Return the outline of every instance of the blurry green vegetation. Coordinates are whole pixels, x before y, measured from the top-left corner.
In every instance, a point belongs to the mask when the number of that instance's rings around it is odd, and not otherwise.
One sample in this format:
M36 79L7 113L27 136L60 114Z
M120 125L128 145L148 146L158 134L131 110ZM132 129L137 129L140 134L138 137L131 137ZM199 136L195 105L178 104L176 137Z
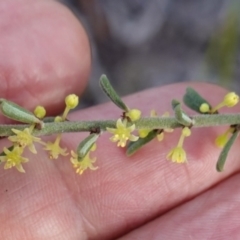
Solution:
M239 45L239 21L240 17L239 12L240 8L238 4L238 6L230 10L228 15L223 23L219 28L213 35L212 39L210 41L206 56L207 66L209 71L213 71L215 75L216 74L220 81L220 84L224 86L229 87L230 84L234 77L234 71L236 67L237 54Z

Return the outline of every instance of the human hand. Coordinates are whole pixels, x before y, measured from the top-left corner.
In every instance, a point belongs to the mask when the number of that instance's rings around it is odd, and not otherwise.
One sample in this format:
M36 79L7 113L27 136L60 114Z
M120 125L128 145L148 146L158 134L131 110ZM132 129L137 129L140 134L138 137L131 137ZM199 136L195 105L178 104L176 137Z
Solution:
M176 164L166 160L166 154L178 143L179 131L166 135L163 142L153 141L131 157L126 157L123 149L118 148L109 140L109 134L103 134L99 140L96 152L98 170L85 172L80 177L72 167L68 157L51 160L39 145L37 155L29 154L30 162L24 165L26 173L22 174L13 169L7 170L0 169L1 182L0 187L1 194L0 203L0 239L60 240L65 239L78 240L90 239L103 240L119 238L123 239L225 239L225 235L230 239L239 239L239 217L240 195L238 191L239 181L239 156L237 147L239 141L232 147L224 172L216 173L215 166L220 150L214 146L214 140L224 128L193 129L191 137L187 138L185 144L188 160L188 164ZM0 96L14 101L30 109L39 104L46 106L49 114L57 113L63 108L62 103L66 95L73 92L79 94L83 91L90 68L90 53L86 35L78 22L67 9L53 1L25 1L10 1L15 8L10 8L10 4L0 3L0 9L4 9L4 14L1 15L0 30L2 37L0 41L1 50L0 67L2 75ZM181 99L186 87L190 85L204 95L213 105L219 102L226 91L217 86L202 83L194 84L182 83L148 90L125 98L125 102L130 106L140 108L146 116L153 107L160 113L169 110L171 98ZM69 120L117 119L121 113L112 103L101 105L69 114ZM73 150L86 134L63 134L62 146ZM1 139L0 149L7 145L7 139Z

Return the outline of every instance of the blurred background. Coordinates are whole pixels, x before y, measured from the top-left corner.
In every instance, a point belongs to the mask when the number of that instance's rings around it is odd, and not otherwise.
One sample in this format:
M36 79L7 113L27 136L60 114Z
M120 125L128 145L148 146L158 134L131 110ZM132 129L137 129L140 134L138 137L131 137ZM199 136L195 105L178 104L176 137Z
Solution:
M98 81L101 74L106 74L117 91L122 96L151 87L169 84L174 82L193 81L203 81L215 83L240 93L239 79L240 75L240 37L240 0L61 0L61 2L69 7L83 24L91 41L93 65L88 88L83 96L82 103L84 108L107 100L100 90Z

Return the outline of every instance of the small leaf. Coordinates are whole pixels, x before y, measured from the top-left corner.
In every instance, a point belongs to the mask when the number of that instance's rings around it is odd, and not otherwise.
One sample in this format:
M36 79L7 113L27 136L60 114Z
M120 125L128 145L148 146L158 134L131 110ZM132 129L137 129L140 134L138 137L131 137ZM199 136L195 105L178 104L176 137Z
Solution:
M236 139L239 133L239 131L235 131L237 132L234 132L222 150L222 152L220 154L219 158L217 162L216 168L218 172L222 172L227 158L228 154L229 151Z
M102 89L105 93L110 99L113 103L126 112L128 112L129 109L128 108L125 104L121 99L120 97L113 88L108 79L106 75L102 75L100 78L100 85Z
M99 136L99 134L98 134L92 133L94 134L91 134L87 137L78 145L77 152L79 159L83 159L86 155L91 149L92 147L96 142Z
M180 103L178 100L174 99L173 99L171 103L173 111L175 108L176 107L181 104Z
M31 112L24 108L10 101L4 99L0 99L0 109L3 115L13 120L15 120L24 123L34 124L38 124L42 127L43 126L43 122L39 119Z
M126 152L127 156L131 156L132 155L139 149L143 146L145 145L155 138L159 133L157 130L153 130L152 132L151 130L145 138L138 138L140 139L134 142L130 142L128 146L127 145L127 150Z
M183 100L186 106L190 107L189 108L194 110L199 113L203 114L200 110L200 106L204 103L208 104L210 109L212 108L208 101L204 99L204 98L200 96L200 94L196 92L193 88L188 87L186 90L186 92L183 98Z
M189 126L193 125L193 120L182 110L180 102L179 103L176 99L172 100L172 107L174 111L176 120L181 124L185 126Z

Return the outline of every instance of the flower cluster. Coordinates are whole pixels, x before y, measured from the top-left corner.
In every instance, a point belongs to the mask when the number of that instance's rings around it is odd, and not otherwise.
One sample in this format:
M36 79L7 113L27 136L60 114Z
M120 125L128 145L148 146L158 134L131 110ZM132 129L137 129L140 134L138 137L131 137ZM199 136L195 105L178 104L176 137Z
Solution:
M58 134L54 142L49 142L45 143L41 138L33 135L33 132L38 123L39 122L32 122L29 127L24 128L23 130L19 130L14 128L11 129L13 135L9 136L8 139L12 144L12 146L8 148L4 147L2 153L0 157L1 162L5 162L4 169L8 169L14 167L20 172L26 172L21 164L28 162L28 158L22 156L26 147L28 148L31 153L36 154L37 152L35 145L36 142L40 144L45 147L43 149L49 152L50 159L58 159L59 155L66 156L68 155L67 149L60 146L61 134ZM33 112L33 113L27 111L14 103L10 105L12 111L17 110L21 110L24 116L25 121L30 123L32 119L40 121L40 119L44 119L46 112L45 108L42 106L37 106ZM67 115L71 109L74 109L78 104L78 97L74 94L70 94L65 98L66 107L62 116L55 117L54 122L62 122L66 120ZM20 118L14 120L22 120L20 115ZM7 116L11 119L11 114ZM41 126L44 124L41 122Z
M6 127L2 126L0 136L8 137L11 144L10 147L4 147L0 156L0 160L4 165L4 169L9 169L14 167L20 172L25 172L23 165L30 160L23 155L27 148L32 154L37 154L37 149L35 145L38 144L48 153L50 159L56 159L60 156L64 157L70 155L70 161L77 174L81 175L88 169L95 170L99 167L95 165L96 157L92 157L92 153L96 150L96 144L98 139L105 130L111 134L110 141L116 143L117 146L126 149L126 154L130 156L154 139L162 142L165 137L165 133L170 133L175 128L181 128L181 133L176 147L172 148L165 158L175 163L187 163L187 154L183 146L186 138L190 136L195 127L207 126L212 125L217 125L212 121L217 121L219 125L224 124L229 125L226 131L215 139L215 143L218 147L223 148L216 165L217 171L222 171L229 151L234 142L237 138L240 131L239 114L232 122L233 114L230 117L219 113L219 109L226 107L234 107L239 101L239 97L236 93L232 92L226 94L221 102L214 107L198 93L193 88L187 88L185 95L183 97L184 104L199 114L196 116L189 116L183 109L180 101L173 99L171 104L174 114L170 117L168 112L159 117L155 110L151 110L150 117L143 118L140 110L136 108L129 108L115 91L104 74L100 80L100 85L102 89L110 99L121 111L117 120L95 121L72 122L67 119L69 112L78 106L79 100L75 94L68 95L65 99L65 108L62 115L54 117L46 117L46 109L42 106L37 106L32 112L14 103L4 99L0 99L0 110L3 115L22 124L10 125ZM90 133L79 144L75 151L63 147L61 142L63 133L68 131L70 132L87 131ZM55 140L45 142L39 135L48 135L52 133L57 133Z

